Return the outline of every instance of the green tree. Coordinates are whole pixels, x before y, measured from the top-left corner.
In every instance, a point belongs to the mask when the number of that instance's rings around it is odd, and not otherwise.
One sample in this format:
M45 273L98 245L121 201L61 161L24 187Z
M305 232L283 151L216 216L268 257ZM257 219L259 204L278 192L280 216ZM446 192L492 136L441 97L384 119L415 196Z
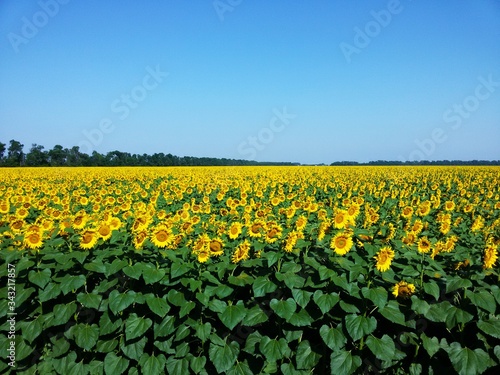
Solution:
M32 146L30 150L26 156L26 165L31 166L45 166L49 165L48 157L48 153L44 150L43 152L44 146L35 144L32 144Z
M66 164L66 162L68 150L63 148L63 146L59 145L55 145L52 150L51 149L48 153L50 165L55 166L62 166Z
M15 140L10 140L7 157L7 164L11 166L20 166L23 164L24 160L24 154L23 149L24 145L19 142Z

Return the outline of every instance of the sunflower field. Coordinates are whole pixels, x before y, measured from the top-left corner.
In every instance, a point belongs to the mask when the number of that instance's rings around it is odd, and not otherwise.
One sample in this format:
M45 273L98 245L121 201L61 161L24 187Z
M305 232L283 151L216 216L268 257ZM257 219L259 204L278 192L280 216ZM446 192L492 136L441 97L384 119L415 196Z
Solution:
M496 373L500 365L500 278L497 258L500 245L500 167L299 167L3 168L0 178L1 350L0 373L33 374L330 374L374 373L407 374L457 373L462 374Z

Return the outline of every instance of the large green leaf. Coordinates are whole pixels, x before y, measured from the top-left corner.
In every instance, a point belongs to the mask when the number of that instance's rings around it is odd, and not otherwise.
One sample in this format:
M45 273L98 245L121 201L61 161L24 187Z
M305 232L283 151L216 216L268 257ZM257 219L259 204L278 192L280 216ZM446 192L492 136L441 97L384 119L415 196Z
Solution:
M139 340L135 341L135 340L130 343L127 344L124 340L121 340L120 345L120 347L123 353L129 358L138 361L142 355L143 354L145 345L146 345L147 339L146 337L143 337Z
M304 308L306 307L310 300L313 293L300 289L292 289L292 295L296 303L300 306Z
M66 274L60 281L60 285L62 293L65 295L74 290L78 289L85 284L86 280L85 276L83 275L74 276L72 275Z
M189 363L191 369L195 374L199 374L204 369L206 365L206 361L207 361L205 356L200 356L198 357L192 356Z
M421 337L423 346L431 358L433 357L435 353L441 349L441 346L437 338L435 337L430 338L423 333L422 332Z
M297 369L310 370L316 366L321 356L321 355L313 351L310 344L308 340L304 340L300 342L298 348L297 346L296 357Z
M72 303L55 305L53 311L53 319L51 324L53 325L57 325L66 324L75 313L77 309L76 303L72 302L70 302Z
M166 363L166 359L164 355L160 353L157 357L153 354L151 355L144 353L141 357L139 361L143 374L147 374L158 375L163 373Z
M440 289L437 283L431 281L424 284L424 292L434 297L436 301L439 299L440 295Z
M328 325L323 325L320 329L320 335L323 340L327 346L331 349L335 351L344 347L347 341L346 337L345 337L340 328L333 328L326 326Z
M120 375L124 373L128 367L130 362L127 358L119 357L113 352L109 352L106 356L104 360L104 370L106 375Z
M474 292L470 290L466 290L465 296L471 300L473 304L483 309L492 314L495 314L497 304L493 295L489 292L485 290L476 291Z
M253 375L254 373L250 368L246 360L242 361L238 361L231 369L226 372L227 375Z
M350 314L345 316L345 327L347 331L353 340L356 341L369 334L374 331L377 325L377 320L373 317L366 317L359 315L354 314Z
M125 260L115 259L107 268L106 273L105 273L107 277L116 273L120 271L125 267L128 266L128 262Z
M254 326L265 322L269 319L268 318L267 314L257 305L248 310L243 323L246 326Z
M210 336L212 328L211 323L207 322L205 323L198 323L195 328L196 332L196 336L203 342L207 340Z
M277 315L286 320L290 319L290 318L294 313L296 309L296 305L295 301L291 298L286 299L288 300L282 300L272 299L270 302L270 306L271 308Z
M385 307L379 310L380 314L390 321L401 325L405 325L405 320L406 322L405 316L400 310L398 303L395 301L389 301Z
M31 344L42 332L42 319L40 316L35 319L28 321L22 322L21 330L23 338L29 342Z
M173 375L189 374L189 361L185 358L178 359L173 357L174 356L170 356L166 361L166 367L168 374Z
M412 306L412 310L416 312L417 314L424 315L429 311L430 307L430 306L426 301L419 299L416 295L412 295L414 296L411 296Z
M148 318L139 317L136 313L132 313L125 322L125 332L126 338L128 341L141 336L152 326L152 320Z
M446 293L449 293L458 289L467 288L471 287L472 286L472 282L468 279L464 279L457 277L450 280L449 281L446 286Z
M330 359L330 366L331 374L340 375L349 375L353 373L360 367L362 362L360 356L353 356L350 351L343 350L339 350L332 353Z
M178 262L176 262L176 263L172 265L170 275L171 278L174 279L179 277L190 271L191 268L185 264L181 264Z
M40 287L40 288L44 288L50 280L51 275L51 271L49 268L45 268L45 269L41 271L39 270L31 270L28 275L28 279L33 283Z
M477 325L480 330L489 335L498 339L500 339L500 319L492 317L490 319L486 320L481 320L477 322Z
M162 280L165 275L165 270L163 269L157 269L151 266L145 266L143 269L142 275L144 280L146 284L153 284L161 280Z
M109 304L109 308L115 315L124 310L128 307L134 302L136 297L136 293L132 291L128 291L127 293L121 293L117 290L113 290L110 294L108 298Z
M379 308L383 308L387 302L388 298L388 294L387 290L381 287L377 287L372 289L365 287L363 289L362 287L362 292L363 296L373 302L375 306Z
M245 306L238 304L236 305L231 305L227 306L223 312L218 314L219 318L225 326L231 330L239 323L245 318L247 312Z
M477 349L473 350L466 347L464 348L457 342L452 342L447 350L451 362L454 368L460 375L479 374L483 373L488 367L490 363L490 357L483 349Z
M102 299L102 295L101 295L94 293L79 293L77 296L77 300L85 307L89 308L98 309L100 303Z
M313 321L313 319L306 310L307 309L301 309L298 313L293 313L291 317L287 320L287 322L293 325L298 327L309 326Z
M100 331L100 335L106 335L115 332L123 323L123 321L119 318L114 318L112 321L111 319L107 312L104 312L101 317L99 323Z
M321 310L324 315L328 312L339 302L340 298L338 294L336 293L325 294L320 290L318 290L314 293L313 298L314 302L316 303Z
M228 344L225 341L224 345L218 345L211 341L209 348L209 357L211 361L219 374L226 371L233 367L235 363L238 356L239 350L238 344L236 342L232 342Z
M255 279L252 286L254 292L254 296L257 297L261 297L265 295L266 294L274 292L277 288L277 285L271 281L270 281L268 277L260 276Z
M181 308L179 311L179 317L181 317L181 318L187 315L196 307L196 303L192 301L186 301L181 307Z
M131 266L124 267L122 271L123 271L125 275L136 280L140 280L139 279L142 274L143 268L143 264L141 263L137 263Z
M82 348L86 350L90 350L96 345L99 334L99 328L96 323L91 325L87 324L83 324L81 323L74 326L73 331L74 338L77 345Z
M61 293L61 289L60 285L56 282L49 282L45 287L43 291L39 291L38 297L39 297L40 302L45 302L54 299Z
M386 361L390 361L394 358L396 347L395 349L395 344L393 340L388 335L384 334L380 339L373 336L368 336L366 340L366 344L372 352L379 360Z
M170 307L165 299L158 297L156 297L152 294L150 294L146 296L146 302L151 311L157 315L162 318L169 312L170 308Z
M166 316L165 316L160 324L156 323L155 322L154 329L154 336L155 338L160 337L164 337L169 335L175 331L175 322L176 318L174 316L168 315Z
M271 339L265 335L260 342L259 348L261 352L266 358L270 362L275 362L282 359L286 353L289 349L286 341L283 337L278 340L276 339Z

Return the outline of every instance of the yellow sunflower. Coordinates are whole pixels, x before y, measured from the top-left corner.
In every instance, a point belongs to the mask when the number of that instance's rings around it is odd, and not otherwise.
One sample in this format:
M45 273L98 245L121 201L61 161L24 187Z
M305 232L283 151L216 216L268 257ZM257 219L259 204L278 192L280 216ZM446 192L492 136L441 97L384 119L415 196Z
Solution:
M212 238L209 244L210 256L219 256L223 254L224 252L223 248L224 246L222 239L218 238Z
M80 248L85 249L91 249L96 245L98 238L98 237L97 233L93 230L87 229L81 234L80 241Z
M496 246L490 245L488 245L484 251L483 266L484 269L492 269L495 264L498 258L498 254Z
M169 245L173 242L174 238L173 234L171 232L165 225L161 224L160 223L153 231L151 235L151 242L156 246L160 248L163 248Z
M344 232L339 232L332 238L330 244L330 248L334 250L338 255L345 255L351 249L353 245L353 241L352 237Z
M394 258L395 254L393 250L389 247L387 246L380 249L380 250L374 258L377 261L376 266L377 270L381 272L384 272L390 269L390 267L391 263Z
M414 294L416 289L414 285L410 283L408 283L404 281L401 281L394 285L392 294L397 298L399 297L400 298L405 299L409 298Z
M230 239L235 239L241 234L242 230L242 224L238 222L234 222L230 225L228 235Z
M419 253L428 253L431 249L431 243L427 237L425 236L421 238L420 238L417 245L417 249Z
M98 227L97 231L100 238L101 238L105 241L109 239L110 238L112 234L112 230L110 225L108 223L104 222L102 222Z
M32 231L27 233L26 232L24 239L23 244L27 247L31 249L37 249L41 247L43 245L42 234L40 231Z
M232 261L233 263L237 263L241 261L249 258L250 244L249 240L244 240L242 243L237 246L232 256Z
M300 215L297 219L295 223L296 230L300 231L304 230L305 227L307 223L307 217L303 215Z
M135 249L138 250L142 249L144 243L148 236L147 232L145 231L146 230L135 233L135 234L132 241L133 244Z

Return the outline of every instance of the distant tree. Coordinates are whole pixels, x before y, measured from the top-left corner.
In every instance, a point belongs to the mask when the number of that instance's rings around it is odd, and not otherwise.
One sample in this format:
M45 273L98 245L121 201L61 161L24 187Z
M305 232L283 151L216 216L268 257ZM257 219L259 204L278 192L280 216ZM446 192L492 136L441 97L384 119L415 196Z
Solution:
M11 166L20 166L23 164L24 160L24 156L23 149L24 145L19 142L15 140L10 140L7 157L7 164Z
M48 153L49 158L50 162L50 165L55 166L62 166L66 164L67 154L68 154L68 150L63 148L63 146L59 145L55 145Z
M0 143L0 163L3 163L4 159L4 154L6 150L6 144L5 144L1 142Z
M26 165L31 166L45 166L49 165L48 157L48 153L44 150L43 152L44 146L35 144L32 144L32 146L30 150L26 156Z
M79 151L79 146L73 146L71 149L67 150L66 164L69 166L82 166L84 162L84 158L83 154Z

